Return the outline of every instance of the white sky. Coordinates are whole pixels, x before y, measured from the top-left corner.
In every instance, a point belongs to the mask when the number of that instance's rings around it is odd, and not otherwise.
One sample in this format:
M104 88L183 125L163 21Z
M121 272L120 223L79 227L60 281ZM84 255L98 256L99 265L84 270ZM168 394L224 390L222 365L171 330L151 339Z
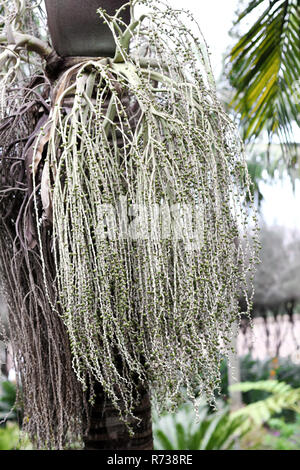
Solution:
M231 28L235 16L234 14L238 4L238 0L169 0L170 5L174 8L182 9L181 8L189 9L198 23L208 45L211 55L210 57L214 74L216 79L218 78L222 70L222 56L230 42L229 34L228 33Z
M262 214L267 225L281 225L286 227L300 230L300 179L296 180L294 189L287 175L282 179L278 178L269 183L261 183L260 187L264 198L262 205Z

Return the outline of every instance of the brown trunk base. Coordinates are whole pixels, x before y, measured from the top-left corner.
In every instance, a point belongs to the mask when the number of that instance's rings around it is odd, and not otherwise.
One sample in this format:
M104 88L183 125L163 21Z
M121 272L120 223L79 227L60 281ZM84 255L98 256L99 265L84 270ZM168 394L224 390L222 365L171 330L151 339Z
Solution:
M119 419L119 412L115 409L110 400L106 398L103 392L100 388L96 390L96 397L94 406L90 409L90 427L87 435L84 440L85 450L153 450L152 422L151 415L151 404L149 392L145 390L140 391L141 399L134 411L134 416L141 419L141 422L132 421L132 427L134 434L131 438L126 425Z

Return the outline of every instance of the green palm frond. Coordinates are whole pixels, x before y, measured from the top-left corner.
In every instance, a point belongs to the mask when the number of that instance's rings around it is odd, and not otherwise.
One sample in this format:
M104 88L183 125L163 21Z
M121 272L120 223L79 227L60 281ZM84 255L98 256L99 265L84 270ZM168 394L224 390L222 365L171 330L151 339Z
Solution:
M265 131L268 132L270 142L274 135L278 136L286 155L291 157L295 149L292 128L292 123L297 122L300 109L297 85L300 85L300 3L296 0L274 0L269 2L267 7L246 34L241 37L230 53L231 68L229 74L230 81L236 92L232 102L236 111L240 115L245 141L256 138ZM264 0L253 0L238 18L237 23L240 23L257 8L262 6Z
M247 418L243 416L231 417L229 411L226 407L222 409L217 413L210 413L207 406L204 402L199 406L198 415L198 420L196 420L192 406L186 403L176 414L169 414L159 417L154 414L153 419L153 427L155 447L156 450L228 450L233 448L237 438L241 438L249 430L244 427Z
M16 388L15 384L9 381L4 380L0 380L0 425L2 420L16 420L17 416L17 408L16 399L17 401L16 392Z
M268 380L266 381L259 381L255 383L249 382L245 382L241 384L236 384L231 387L231 391L238 391L247 392L251 390L258 390L270 393L270 396L263 400L260 400L251 404L232 413L232 417L235 418L245 416L256 425L260 425L266 422L275 414L280 413L285 409L291 409L299 413L300 411L300 388L293 388L289 385L283 382L279 382L275 380Z

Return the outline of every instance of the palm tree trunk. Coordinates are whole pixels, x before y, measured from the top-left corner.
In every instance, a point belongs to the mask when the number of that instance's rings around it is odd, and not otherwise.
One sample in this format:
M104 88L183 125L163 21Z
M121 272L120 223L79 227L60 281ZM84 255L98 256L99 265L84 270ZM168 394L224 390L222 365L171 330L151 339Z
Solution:
M89 430L84 440L85 450L153 450L152 422L151 417L151 404L149 391L143 387L139 387L140 399L134 411L134 416L142 420L139 422L131 421L134 435L131 437L125 424L119 419L119 413L115 408L109 399L108 400L99 384L97 384L95 389L96 395L94 404L90 409L90 423Z

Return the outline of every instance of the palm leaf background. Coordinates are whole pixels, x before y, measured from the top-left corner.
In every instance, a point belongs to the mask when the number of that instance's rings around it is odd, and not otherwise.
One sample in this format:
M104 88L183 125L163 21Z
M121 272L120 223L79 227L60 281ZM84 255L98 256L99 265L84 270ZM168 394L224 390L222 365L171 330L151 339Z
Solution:
M267 422L275 414L280 413L285 409L291 409L300 414L300 388L294 388L284 382L279 382L275 380L265 380L267 381L249 382L245 382L238 384L231 385L231 390L245 392L252 390L258 390L268 392L270 395L265 399L257 401L232 413L233 418L245 416L253 423L259 426L260 425ZM249 424L246 420L246 425L250 425Z
M266 8L246 34L241 37L230 53L230 61L231 65L229 73L230 82L236 91L232 103L241 119L241 124L246 142L259 136L266 131L270 142L276 134L279 138L286 157L295 158L296 149L292 131L292 123L299 121L300 101L299 93L300 83L300 0L275 0L267 2L263 0L252 0L238 18L237 24L241 23L246 18L250 19L253 10L262 8L266 2Z

